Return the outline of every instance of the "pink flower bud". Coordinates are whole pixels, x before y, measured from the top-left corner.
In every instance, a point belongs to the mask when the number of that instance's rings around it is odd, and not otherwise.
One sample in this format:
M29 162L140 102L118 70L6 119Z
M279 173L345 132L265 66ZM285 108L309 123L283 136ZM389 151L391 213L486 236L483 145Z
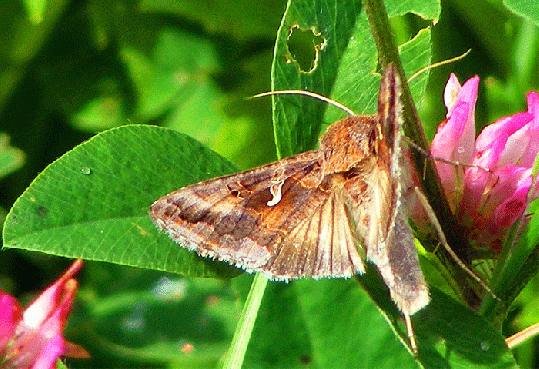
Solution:
M59 279L41 293L26 309L21 315L19 303L12 297L0 291L0 337L0 350L4 355L3 362L7 367L18 368L47 369L56 367L56 361L60 356L77 352L79 357L90 357L84 349L64 340L62 333L70 313L78 284L73 277L80 269L83 263L81 259L77 259L71 266ZM78 350L71 350L75 345Z
M528 94L528 111L501 118L494 123L484 128L478 138L474 139L475 123L474 113L479 81L477 76L470 79L461 88L455 76L451 75L444 95L449 117L441 123L431 145L431 152L434 157L439 157L464 164L472 164L479 167L468 167L464 170L459 166L440 162L436 164L444 190L459 222L464 226L474 246L497 251L502 243L506 231L524 212L528 204L528 193L531 186L531 168L539 150L539 96L535 91Z

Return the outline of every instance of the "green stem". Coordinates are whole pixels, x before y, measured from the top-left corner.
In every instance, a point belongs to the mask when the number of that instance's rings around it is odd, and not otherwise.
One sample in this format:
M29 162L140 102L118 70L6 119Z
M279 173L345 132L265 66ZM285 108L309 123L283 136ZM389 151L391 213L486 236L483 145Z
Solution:
M268 281L266 277L259 273L257 273L254 278L250 291L248 295L233 338L231 345L223 363L222 368L231 369L239 369L241 368L257 315L262 299Z

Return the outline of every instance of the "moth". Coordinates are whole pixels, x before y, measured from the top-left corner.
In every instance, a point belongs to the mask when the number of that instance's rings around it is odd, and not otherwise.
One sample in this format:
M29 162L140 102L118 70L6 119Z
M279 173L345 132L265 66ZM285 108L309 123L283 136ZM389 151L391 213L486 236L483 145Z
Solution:
M182 188L155 201L148 212L152 221L173 240L188 249L196 251L199 255L224 261L251 272L260 272L272 280L286 280L304 277L351 277L365 272L363 257L375 264L388 288L392 299L404 315L413 351L416 346L409 317L430 303L428 289L420 267L412 233L407 221L405 195L412 185L408 175L412 169L402 141L401 91L399 78L394 67L390 64L383 73L379 90L377 116L351 116L332 124L320 138L319 148L248 171L209 180Z

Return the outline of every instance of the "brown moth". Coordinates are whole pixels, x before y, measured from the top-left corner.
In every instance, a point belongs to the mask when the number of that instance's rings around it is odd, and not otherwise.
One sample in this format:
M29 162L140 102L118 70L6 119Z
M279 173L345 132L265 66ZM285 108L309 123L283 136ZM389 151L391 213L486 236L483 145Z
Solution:
M358 273L364 273L364 266L358 247L362 247L366 258L375 264L389 289L391 297L405 317L412 347L415 351L415 343L409 317L429 303L428 289L419 265L412 232L408 224L404 196L411 186L407 175L412 168L402 142L402 123L399 78L393 66L389 65L382 76L378 100L378 114L374 116L352 116L339 121L330 126L320 139L319 149L301 154L245 172L213 179L179 189L154 202L149 211L150 217L157 226L183 247L196 251L199 255L225 261L251 272L260 272L271 279L286 280L304 277L350 277Z

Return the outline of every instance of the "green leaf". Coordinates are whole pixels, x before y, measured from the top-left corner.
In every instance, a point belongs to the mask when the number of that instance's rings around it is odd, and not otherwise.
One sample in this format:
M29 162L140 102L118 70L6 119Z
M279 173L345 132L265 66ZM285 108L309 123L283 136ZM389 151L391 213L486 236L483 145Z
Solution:
M106 364L82 362L85 367L140 367L143 362L146 367L163 366L194 369L214 368L219 359L227 349L234 331L240 307L237 303L237 296L231 288L230 279L210 278L195 278L98 262L85 262L84 273L78 277L80 288L77 293L77 312L71 316L65 332L65 337L87 349L95 360L94 353L98 352Z
M308 335L313 351L313 360L319 368L368 368L372 367L381 368L417 368L413 358L399 340L373 302L366 293L359 288L356 280L324 280L316 281L310 280L299 281L294 284L300 305L302 316L306 323Z
M503 2L507 8L513 12L518 15L526 18L531 21L537 26L539 26L539 3L535 1L521 0L504 0Z
M353 34L355 24L361 9L361 4L359 0L345 0L332 4L316 1L290 1L280 28L277 35L272 73L272 86L274 90L294 89L312 91L325 96L329 96L335 80L342 57ZM318 101L300 96L274 96L273 117L278 153L282 158L314 147L320 133L321 121L326 106ZM312 29L314 35L319 33L324 40L318 55L315 59L314 69L310 71L301 71L289 51L287 41L294 26L304 30ZM364 75L358 74L359 79Z
M128 67L131 78L135 84L139 101L137 109L136 116L144 121L154 118L173 108L187 98L200 87L212 83L211 74L216 72L220 68L215 47L210 41L202 37L197 37L185 32L179 32L172 28L165 27L159 32L151 58L147 58L140 50L126 47L122 50L122 57Z
M506 346L502 334L471 310L459 304L435 288L431 288L431 303L412 317L419 348L418 364L402 343L408 340L401 316L391 301L387 290L373 266L369 264L367 273L359 279L361 284L368 289L369 296L359 286L357 280L327 279L316 280L306 279L287 283L269 282L250 342L244 365L250 368L300 368L309 365L314 368L414 368L419 365L428 368L517 368L514 358ZM245 275L234 281L244 297L251 278Z
M294 288L295 283L269 282L267 286L249 343L244 362L244 368L301 368L312 361L312 349L306 326L306 321L301 313L297 294ZM244 298L246 297L252 280L251 276L246 274L233 280L234 284Z
M4 246L44 252L60 256L112 262L120 264L199 276L213 276L225 274L237 274L237 270L232 268L221 270L222 264L199 258L193 253L179 247L156 229L147 215L149 207L156 199L182 186L212 177L236 171L232 164L192 139L181 134L164 128L131 125L121 127L99 134L66 154L45 169L16 202L7 217L4 229Z
M112 80L107 80L100 83L100 87L104 90L101 94L87 102L82 108L74 113L71 118L72 124L75 128L85 131L97 132L106 129L119 126L126 122L128 119L124 113L124 105L118 89L119 86Z
M503 367L517 367L514 358L505 344L504 338L499 331L470 309L456 302L450 297L436 288L429 286L431 300L429 304L412 317L413 328L416 334L418 349L418 362L426 368L453 367L478 368ZM359 281L390 324L384 329L388 330L386 334L390 334L390 325L395 334L404 342L408 341L407 333L402 322L402 316L390 299L389 292L373 265L367 264L367 273L359 277ZM387 359L390 368L390 357L396 357L398 351L395 347ZM366 333L362 340L367 340L370 333ZM382 348L377 353L383 357L384 353ZM378 347L383 347L383 342L378 342ZM404 365L399 362L394 367Z
M32 23L37 24L41 23L45 14L47 6L47 0L23 0L22 2L25 7L28 17L28 18Z
M20 150L16 148L9 145L9 137L5 134L0 133L0 178L5 176L12 172L17 170L23 165L24 161L24 153Z
M236 324L236 316L239 311L236 301L236 296L231 292L229 280L192 278L165 274L152 271L126 268L100 263L85 263L86 272L101 282L108 282L101 290L82 287L78 294L79 302L83 308L83 315L71 320L66 334L91 352L100 352L110 360L110 366L119 366L140 367L132 362L151 364L173 363L182 368L214 368L220 357L226 351Z
M359 1L343 0L332 6L324 2L300 1L291 1L287 10L277 37L272 76L274 90L296 89L312 91L331 98L353 110L358 114L373 114L376 110L377 98L380 76L373 73L376 69L377 54L368 23ZM274 110L273 115L278 153L282 156L288 156L314 147L318 139L322 126L330 124L343 117L344 113L315 100L302 96L276 95L274 99ZM325 41L312 71L301 71L288 50L289 34L296 25L304 30L313 29L314 34L319 33ZM409 75L428 65L431 59L430 40L430 31L425 29L401 48L405 69ZM436 16L435 21L439 14L439 3L430 2L418 2L417 6L408 10L422 14ZM425 74L412 83L411 89L416 101L422 96L426 87L427 75ZM405 10L396 2L390 2L389 10L395 8L393 15L401 15Z
M533 276L537 275L538 267L538 261L537 248L539 244L539 213L535 212L528 221L523 232L518 231L523 226L524 218L513 224L511 230L512 236L519 235L518 241L515 241L514 237L509 237L505 240L502 253L498 256L497 263L493 271L493 276L490 282L494 292L500 300L495 300L491 297L487 296L482 303L481 312L485 316L493 319L501 324L506 317L508 308Z
M468 308L459 304L435 288L430 288L431 302L422 310L415 315L413 321L418 339L419 353L419 360L426 368L514 368L518 367L512 354L505 344L504 337L488 322Z
M170 1L166 0L143 0L138 5L142 11L149 13L168 13L172 16L184 18L200 23L207 31L216 34L227 34L238 39L246 40L265 37L269 38L274 37L274 33L278 26L284 4L280 1L270 0L260 1L255 4L247 0L230 2L226 1L200 2L195 2L187 0Z
M438 0L410 0L402 1L394 0L384 1L387 12L390 17L403 15L409 13L414 13L425 19L438 23L441 11L441 2Z

